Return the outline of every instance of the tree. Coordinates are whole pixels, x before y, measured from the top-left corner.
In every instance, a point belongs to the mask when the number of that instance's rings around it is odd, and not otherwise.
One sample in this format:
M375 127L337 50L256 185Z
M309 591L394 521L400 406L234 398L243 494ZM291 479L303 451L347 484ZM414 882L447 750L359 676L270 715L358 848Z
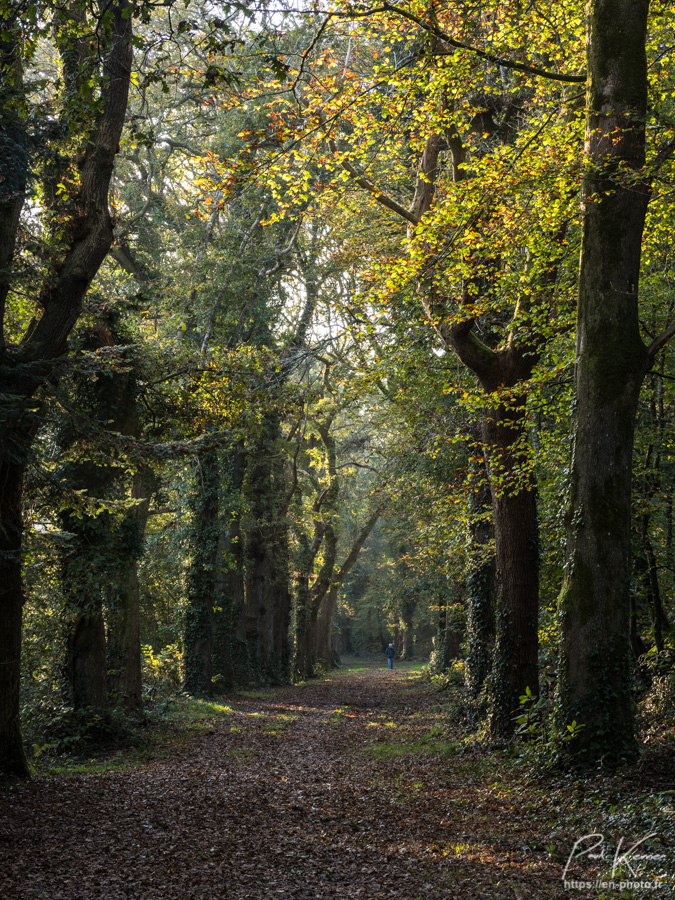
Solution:
M28 199L28 182L34 190L38 173L29 169L28 153L30 96L21 77L35 36L21 25L20 4L3 17L0 68L2 115L9 121L5 138L13 143L16 152L11 158L18 171L2 182L0 240L2 336L2 368L1 385L4 440L0 460L0 773L26 776L27 767L21 741L19 711L22 587L22 485L33 439L40 422L37 396L41 388L58 377L58 358L67 351L67 339L82 310L84 297L113 241L113 225L108 206L108 190L125 118L132 63L131 5L125 0L116 0L96 15L83 3L70 4L67 11L54 5L44 11L45 18L53 17L56 44L64 68L58 98L60 139L39 135L54 155L44 163L41 203L29 212L42 215L44 240L44 266L31 285L33 318L21 331L16 324L22 320L11 313L21 297L13 263L21 226L21 212ZM88 39L96 31L98 41Z
M572 468L567 521L567 560L560 602L559 718L562 724L577 721L583 725L570 746L587 760L633 758L637 750L632 696L629 630L631 529L631 480L635 417L642 383L658 352L675 331L672 324L646 346L640 332L639 289L643 232L650 195L651 174L675 149L672 141L658 148L648 168L645 155L648 76L646 48L649 0L592 0L587 21L587 54L588 70L585 168L582 188L583 228L579 281Z

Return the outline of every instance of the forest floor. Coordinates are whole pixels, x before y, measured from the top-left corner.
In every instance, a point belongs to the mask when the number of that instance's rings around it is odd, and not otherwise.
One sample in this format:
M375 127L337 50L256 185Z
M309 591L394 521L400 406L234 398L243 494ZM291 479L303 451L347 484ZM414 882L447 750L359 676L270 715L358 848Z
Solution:
M424 683L414 667L393 670L357 666L301 685L245 694L204 708L209 712L187 739L171 743L143 760L115 756L71 774L39 775L0 796L0 897L4 900L66 900L292 898L303 900L398 897L402 900L585 898L672 897L675 870L673 807L675 772L670 764L583 779L539 774L527 761L476 744L453 699ZM593 882L593 888L564 886L563 874L576 841L593 833L604 838L604 860L577 855L567 868L567 882ZM644 861L628 856L612 887L595 887L597 879L609 881L619 839L623 851L650 834L642 846L661 859ZM658 890L619 887L620 877L652 881L656 871L667 874Z

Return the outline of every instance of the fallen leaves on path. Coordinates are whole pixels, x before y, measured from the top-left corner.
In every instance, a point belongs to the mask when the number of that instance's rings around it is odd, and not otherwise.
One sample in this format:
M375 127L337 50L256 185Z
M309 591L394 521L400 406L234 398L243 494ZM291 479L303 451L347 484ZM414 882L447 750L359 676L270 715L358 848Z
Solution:
M0 797L0 896L9 900L84 900L236 898L297 898L303 900L358 898L535 900L571 896L562 886L563 864L576 835L560 827L561 805L572 801L574 790L522 782L522 772L512 771L506 760L479 747L464 747L452 755L442 752L452 738L440 700L411 674L369 670L343 673L327 681L276 689L256 698L228 700L233 713L214 719L209 732L194 739L177 755L136 770L61 777L38 777ZM575 900L598 895L575 890Z

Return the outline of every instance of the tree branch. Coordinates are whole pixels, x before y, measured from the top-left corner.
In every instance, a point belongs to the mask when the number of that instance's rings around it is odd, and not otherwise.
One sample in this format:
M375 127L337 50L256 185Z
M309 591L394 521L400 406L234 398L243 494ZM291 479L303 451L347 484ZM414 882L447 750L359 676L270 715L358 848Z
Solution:
M354 542L345 560L333 580L334 584L338 585L342 583L354 564L364 544L383 511L383 507L379 507L372 514Z
M381 6L358 13L331 13L330 17L355 18L361 18L383 12L388 12L406 19L453 48L467 51L486 61L504 67L551 80L567 83L585 83L587 75L569 75L562 73L553 72L496 55L464 43L453 38L431 22L426 22L408 11L399 8L391 3L386 2Z
M661 350L671 339L675 334L675 322L673 322L665 329L652 341L647 350L648 357L651 363L657 352Z
M413 225L419 224L419 219L411 212L394 200L385 194L355 168L348 160L343 158L340 162L341 167L348 172L356 184L372 195L377 202L382 206L392 211ZM331 150L336 156L340 155L335 139L328 137L328 143Z

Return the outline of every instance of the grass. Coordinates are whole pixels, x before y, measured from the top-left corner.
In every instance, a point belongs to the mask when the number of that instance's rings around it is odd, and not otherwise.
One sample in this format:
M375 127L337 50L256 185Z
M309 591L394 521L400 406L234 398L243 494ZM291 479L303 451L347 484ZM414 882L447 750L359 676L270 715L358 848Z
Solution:
M219 702L186 697L180 697L173 705L164 717L165 721L176 723L189 727L211 722L216 719L226 718L232 715L233 711L231 706Z
M82 724L75 723L69 726L64 736L33 746L34 752L31 765L35 775L69 776L138 770L146 767L155 760L168 758L183 749L198 735L207 733L233 715L233 706L221 701L199 699L180 694L149 711L144 722L140 723L122 718L119 727L111 727L109 736L99 742L89 738ZM305 686L333 680L347 674L386 671L386 660L377 658L373 660L350 659L339 669L297 685L301 689ZM450 743L441 741L431 743L423 738L411 744L401 744L400 748L374 750L382 757L402 755L415 752L451 754ZM294 712L272 713L257 712L250 715L261 720L266 733L280 734L292 727L300 715ZM270 701L288 690L288 685L238 691L231 699ZM397 661L393 676L415 685L424 666L423 661ZM347 706L336 708L326 721L331 725L340 725L358 714ZM377 718L372 724L391 734L396 726L389 716Z
M439 755L446 758L453 756L463 747L462 741L452 741L444 738L445 731L436 725L425 735L413 741L406 742L396 741L383 741L362 749L362 752L380 761L386 761L409 755Z
M166 711L149 715L144 724L126 729L119 746L111 746L113 742L88 746L86 740L73 745L73 752L69 754L56 752L57 744L49 744L34 748L37 752L32 762L34 774L41 775L70 776L85 774L102 774L110 772L130 771L143 768L154 760L170 757L200 734L208 733L217 723L230 718L233 712L232 707L221 702L198 699L183 695L176 698Z

